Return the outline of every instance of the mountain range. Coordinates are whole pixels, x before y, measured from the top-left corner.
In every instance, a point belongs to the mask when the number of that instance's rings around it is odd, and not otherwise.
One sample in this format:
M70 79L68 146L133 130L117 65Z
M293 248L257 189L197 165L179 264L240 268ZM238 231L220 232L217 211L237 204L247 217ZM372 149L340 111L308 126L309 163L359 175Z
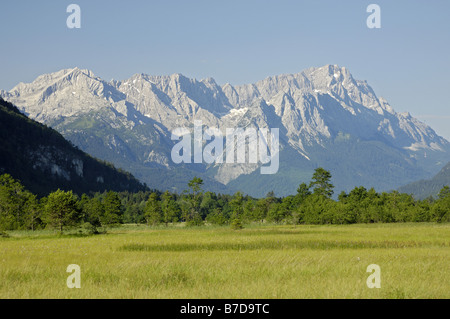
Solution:
M234 86L230 84L219 85L211 78L196 80L177 74L158 76L135 74L130 79L105 81L89 70L74 68L40 76L31 83L20 83L9 91L0 91L2 97L16 105L26 115L55 129L83 151L128 171L152 188L182 192L193 175L201 177L205 180L204 188L215 192L230 193L240 190L252 196L263 196L271 190L278 196L293 194L300 183L309 181L315 168L323 167L332 173L336 192L349 190L356 186L375 187L378 191L395 189L408 183L433 176L450 160L450 143L428 126L407 113L397 113L384 98L378 97L366 81L354 79L347 68L333 65L305 69L301 73L273 76L252 84ZM171 140L171 134L176 128L186 127L193 131L194 120L201 120L204 126L218 128L224 132L226 128L252 128L259 129L278 128L280 133L279 169L275 175L261 175L259 168L261 164L216 163L176 164L171 160L171 151L176 141Z

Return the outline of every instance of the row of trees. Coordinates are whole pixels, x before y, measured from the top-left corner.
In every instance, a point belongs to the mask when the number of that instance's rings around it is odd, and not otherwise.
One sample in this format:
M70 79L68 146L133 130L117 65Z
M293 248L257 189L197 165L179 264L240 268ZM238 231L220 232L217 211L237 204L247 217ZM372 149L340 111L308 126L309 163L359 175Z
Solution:
M331 173L319 167L313 175L310 184L302 183L297 190L297 194L278 199L271 191L265 198L255 199L238 192L233 195L216 194L202 191L203 180L196 177L189 182L187 191L181 194L167 192L152 191L132 193L124 192L119 193L111 191L78 197L70 191L57 190L40 199L25 189L20 183L7 174L0 176L0 230L28 229L32 230L53 227L62 232L65 227L80 225L92 232L97 232L100 227L111 226L123 223L138 223L150 225L169 224L182 221L189 225L201 225L205 223L221 225L228 224L239 229L244 223L259 222L302 224L341 224L391 222L450 222L450 188L446 185L441 191L437 199L415 200L413 196L395 191L378 193L373 188L368 190L363 187L357 187L348 193L344 192L340 193L337 200L332 199L334 185L330 183Z
M71 191L66 191L58 190L49 194L48 196L38 199L37 196L26 190L20 182L14 179L8 174L0 175L0 230L18 230L25 229L34 230L49 227L55 228L62 232L64 227L81 225L82 224L92 232L96 232L97 227L122 223L123 207L120 199L118 193L110 191L99 196L90 197L84 195L80 198Z

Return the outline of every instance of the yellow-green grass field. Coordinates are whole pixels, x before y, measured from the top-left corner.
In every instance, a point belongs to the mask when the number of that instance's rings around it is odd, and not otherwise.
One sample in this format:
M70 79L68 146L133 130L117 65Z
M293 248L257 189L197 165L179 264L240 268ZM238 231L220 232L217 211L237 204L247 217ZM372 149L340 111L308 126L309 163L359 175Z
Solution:
M156 228L128 225L109 230L107 234L89 236L57 235L49 231L29 232L9 232L10 238L0 238L0 298L176 298L270 298L450 298L450 224L415 223L330 226L290 226L252 225L240 230L233 230L228 227L217 227L207 226L190 228L173 226ZM81 270L81 288L68 289L66 281L69 275L66 271L69 264L78 264ZM381 269L381 288L368 288L366 282L370 273L366 271L369 264L378 264Z

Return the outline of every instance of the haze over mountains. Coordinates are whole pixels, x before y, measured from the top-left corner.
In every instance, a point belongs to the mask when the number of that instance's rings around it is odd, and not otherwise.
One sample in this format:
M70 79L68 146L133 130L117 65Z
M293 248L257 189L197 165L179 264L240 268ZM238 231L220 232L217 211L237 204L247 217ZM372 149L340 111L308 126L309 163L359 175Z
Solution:
M377 96L366 81L356 80L345 67L328 65L321 67L308 69L296 74L273 76L253 84L238 86L227 84L220 86L211 78L201 80L189 79L180 74L165 76L135 75L124 81L105 81L94 75L92 71L74 68L40 76L30 84L21 83L8 92L0 91L1 96L18 106L25 114L56 129L81 149L94 156L111 162L128 171L152 188L182 191L193 176L201 176L205 181L205 189L218 192L233 192L239 189L253 196L263 196L272 189L279 196L293 194L300 183L309 181L314 169L320 166L332 172L336 191L349 190L356 186L375 187L378 191L394 189L413 181L430 177L438 172L450 159L450 144L431 128L406 113L396 113L386 100ZM193 127L194 120L202 120L204 125L221 129L240 127L280 128L280 167L277 174L261 175L257 164L173 164L170 154L175 141L170 140L172 130L179 127Z

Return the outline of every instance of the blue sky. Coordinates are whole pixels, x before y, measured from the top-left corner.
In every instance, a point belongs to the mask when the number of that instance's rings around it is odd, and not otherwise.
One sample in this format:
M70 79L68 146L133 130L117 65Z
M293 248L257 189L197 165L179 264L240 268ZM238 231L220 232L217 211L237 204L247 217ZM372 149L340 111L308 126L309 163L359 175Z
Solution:
M335 64L347 67L355 78L368 81L378 95L386 98L397 112L409 112L434 128L438 134L450 140L450 23L448 19L450 12L450 0L420 1L374 1L354 0L268 1L262 0L190 1L102 1L27 1L15 0L2 3L0 25L2 47L0 51L0 89L9 90L19 82L30 82L42 74L76 66L89 69L106 80L127 78L136 73L159 75L178 73L199 79L212 76L219 84L231 83L235 85L255 82L268 76L285 73L297 73L308 67ZM370 29L366 27L367 5L375 3L381 7L381 29ZM81 29L68 29L66 8L71 2L81 6Z

